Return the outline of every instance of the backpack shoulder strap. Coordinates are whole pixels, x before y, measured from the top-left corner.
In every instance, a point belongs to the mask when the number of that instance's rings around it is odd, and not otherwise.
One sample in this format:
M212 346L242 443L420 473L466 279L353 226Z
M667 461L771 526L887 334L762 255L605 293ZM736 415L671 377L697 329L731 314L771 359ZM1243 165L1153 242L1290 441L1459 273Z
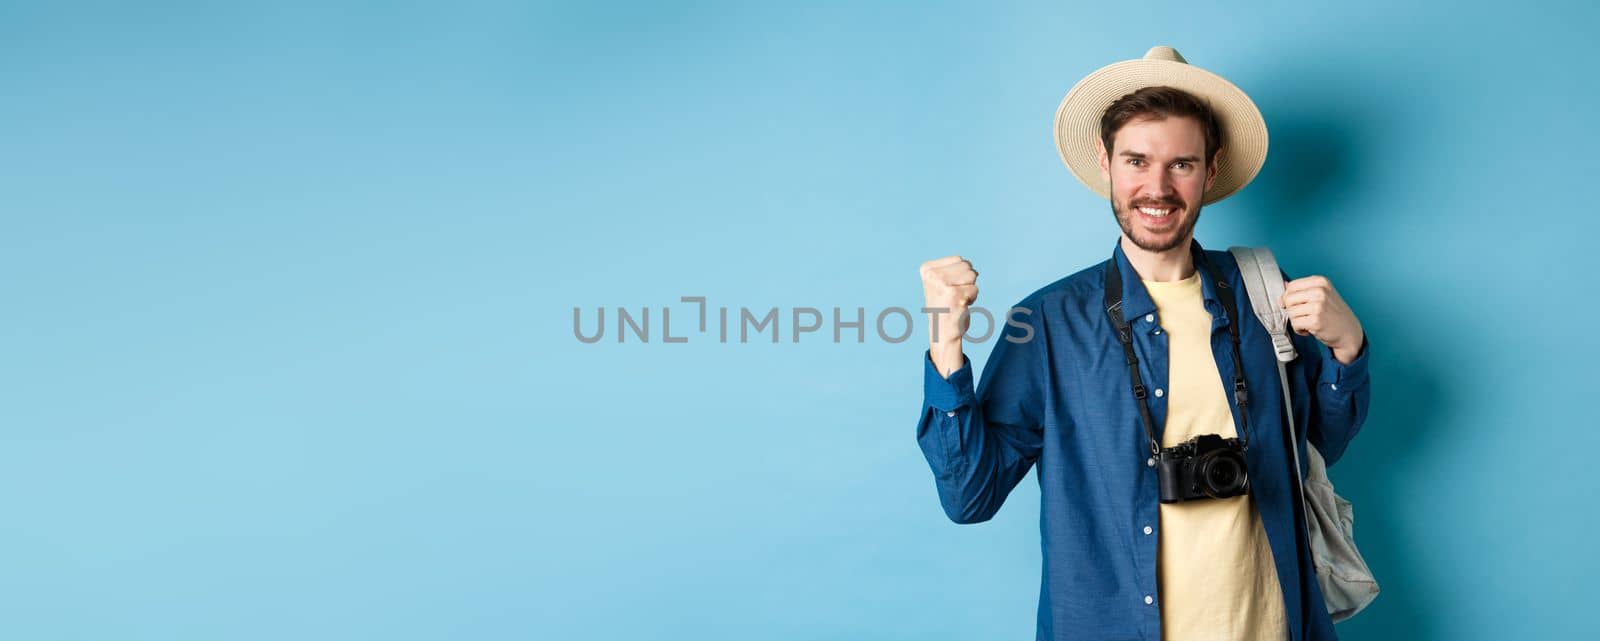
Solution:
M1283 294L1285 286L1281 272L1271 251L1264 247L1253 248L1236 246L1229 249L1235 258L1255 314L1271 336L1277 357L1280 362L1290 362L1298 356L1288 334L1286 313L1277 304Z
M1297 354L1287 334L1287 315L1278 306L1284 287L1283 276L1268 248L1231 247L1230 252L1235 256L1253 308L1260 321L1272 337L1278 361L1277 365L1283 396L1283 407L1291 445L1298 442L1285 364L1294 359ZM1296 481L1304 498L1303 473L1297 446L1291 446ZM1306 517L1308 541L1310 536L1309 525L1311 521L1309 507L1302 502Z

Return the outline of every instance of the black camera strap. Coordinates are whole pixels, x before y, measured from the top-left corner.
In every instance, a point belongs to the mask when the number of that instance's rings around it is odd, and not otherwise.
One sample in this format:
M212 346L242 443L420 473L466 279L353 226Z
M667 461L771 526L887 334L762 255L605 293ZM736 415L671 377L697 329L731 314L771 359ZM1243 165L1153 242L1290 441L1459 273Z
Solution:
M1104 301L1106 312L1122 347L1129 370L1132 391L1139 410L1152 455L1159 456L1161 448L1155 433L1153 422L1147 403L1147 390L1142 381L1136 353L1132 344L1132 329L1123 317L1122 302L1122 280L1118 263L1114 254L1106 267ZM1234 367L1233 393L1241 428L1239 438L1242 449L1248 450L1248 395L1241 359L1239 327L1240 321L1234 296L1225 279L1211 265L1198 241L1191 241L1191 249L1196 269L1205 277L1214 278L1219 297L1229 321L1228 327L1232 348L1232 359Z

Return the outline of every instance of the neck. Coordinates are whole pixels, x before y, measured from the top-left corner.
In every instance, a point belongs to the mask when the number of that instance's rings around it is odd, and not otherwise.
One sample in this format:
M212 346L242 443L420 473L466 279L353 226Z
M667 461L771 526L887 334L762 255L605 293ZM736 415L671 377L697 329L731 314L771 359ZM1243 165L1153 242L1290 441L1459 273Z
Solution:
M1195 268L1190 246L1192 239L1187 239L1172 249L1162 252L1150 252L1138 247L1124 234L1120 242L1121 248L1132 266L1142 279L1150 281L1167 282L1183 280L1195 274Z

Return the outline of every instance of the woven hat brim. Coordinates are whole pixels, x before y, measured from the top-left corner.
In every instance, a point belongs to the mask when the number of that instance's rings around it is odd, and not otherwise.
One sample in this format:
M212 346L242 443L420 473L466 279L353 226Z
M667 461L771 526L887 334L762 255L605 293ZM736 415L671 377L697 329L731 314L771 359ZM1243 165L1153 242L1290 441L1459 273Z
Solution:
M1241 89L1216 74L1183 62L1139 59L1119 62L1098 69L1081 80L1068 91L1057 109L1054 126L1056 144L1063 162L1079 180L1100 196L1109 198L1109 186L1100 174L1096 142L1100 134L1100 121L1106 108L1118 99L1139 89L1152 86L1170 86L1195 94L1210 105L1222 131L1222 149L1215 180L1203 197L1203 203L1208 204L1224 199L1251 182L1264 164L1268 146L1267 128L1258 108Z

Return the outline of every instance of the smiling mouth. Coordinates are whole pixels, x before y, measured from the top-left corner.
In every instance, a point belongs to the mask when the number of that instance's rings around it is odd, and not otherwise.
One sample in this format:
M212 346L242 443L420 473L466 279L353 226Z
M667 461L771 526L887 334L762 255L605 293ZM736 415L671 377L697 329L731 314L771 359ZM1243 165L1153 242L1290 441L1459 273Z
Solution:
M1158 203L1153 205L1144 205L1132 207L1138 214L1138 218L1148 228L1164 230L1175 227L1178 221L1175 214L1183 210L1183 207L1165 203Z

